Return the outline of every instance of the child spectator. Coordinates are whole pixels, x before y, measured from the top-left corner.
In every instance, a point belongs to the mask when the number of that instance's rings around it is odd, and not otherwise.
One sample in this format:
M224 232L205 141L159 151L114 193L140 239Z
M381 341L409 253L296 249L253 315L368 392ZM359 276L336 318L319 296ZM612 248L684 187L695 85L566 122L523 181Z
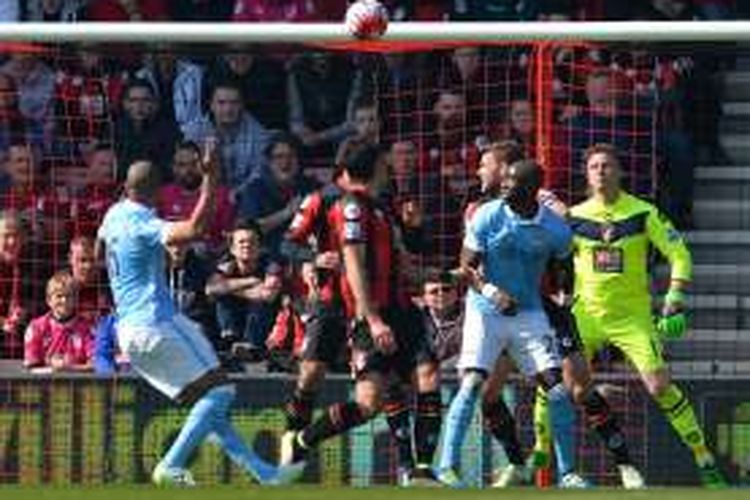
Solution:
M266 265L261 257L261 229L255 221L245 220L236 223L229 237L229 259L219 264L216 271L208 281L206 288L208 296L214 298L217 304L217 317L221 331L222 338L233 344L232 350L247 361L259 361L265 356L265 344L275 313L275 304L281 290L281 280L275 265Z
M66 271L55 273L47 283L46 298L49 312L32 320L27 329L24 341L24 366L32 370L45 368L54 372L65 371L92 371L92 353L94 341L91 322L76 315L76 288L72 275Z

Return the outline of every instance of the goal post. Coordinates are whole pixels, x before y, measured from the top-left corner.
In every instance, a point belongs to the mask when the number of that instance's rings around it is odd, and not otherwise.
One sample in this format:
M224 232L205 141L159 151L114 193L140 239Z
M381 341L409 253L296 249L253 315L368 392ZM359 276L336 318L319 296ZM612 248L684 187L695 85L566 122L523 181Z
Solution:
M546 41L653 42L738 42L750 40L750 21L633 21L611 22L391 22L382 42L422 41L433 42L471 42L475 43ZM115 23L110 22L92 23L5 23L0 31L0 41L32 41L50 43L81 42L125 42L224 43L294 43L351 41L352 37L346 31L343 23L172 23L157 22Z

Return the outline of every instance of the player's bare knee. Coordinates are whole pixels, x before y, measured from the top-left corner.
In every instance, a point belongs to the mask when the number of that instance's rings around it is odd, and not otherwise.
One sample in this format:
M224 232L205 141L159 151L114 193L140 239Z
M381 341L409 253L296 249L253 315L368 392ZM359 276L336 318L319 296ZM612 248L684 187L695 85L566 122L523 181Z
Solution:
M356 385L355 392L355 400L365 417L369 418L375 415L380 409L382 405L382 400L383 390L381 381L370 377L359 379Z
M326 364L322 362L305 360L300 365L300 370L297 385L300 390L307 392L312 392L318 389L326 373Z
M417 368L417 385L419 392L430 392L438 390L440 381L438 365L435 363L432 362L428 363L422 363Z

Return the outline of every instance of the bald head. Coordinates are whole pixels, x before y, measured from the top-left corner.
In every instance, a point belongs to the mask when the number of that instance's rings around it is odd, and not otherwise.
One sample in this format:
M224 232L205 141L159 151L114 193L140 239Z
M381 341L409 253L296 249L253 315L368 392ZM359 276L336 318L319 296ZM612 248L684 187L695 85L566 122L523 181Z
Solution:
M148 161L137 161L129 167L125 183L125 189L128 197L135 198L139 200L148 200L154 197L159 186L159 182L158 173L154 165Z

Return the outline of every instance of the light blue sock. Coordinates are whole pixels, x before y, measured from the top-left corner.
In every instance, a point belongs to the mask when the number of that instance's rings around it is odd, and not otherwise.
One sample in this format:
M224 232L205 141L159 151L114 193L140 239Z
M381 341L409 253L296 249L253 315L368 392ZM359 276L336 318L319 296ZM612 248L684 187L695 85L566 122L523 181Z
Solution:
M558 383L547 392L550 412L550 421L559 478L575 470L575 409L570 398L570 394L562 383Z
M162 460L162 465L169 468L184 468L190 456L215 426L216 415L226 411L227 405L226 399L228 394L226 388L222 386L210 390L194 404L179 434ZM231 392L229 401L231 402Z
M481 374L474 372L470 372L463 376L459 390L453 399L446 417L447 427L444 435L439 468L443 470L451 468L457 469L460 461L461 449L473 416L483 378Z
M233 462L244 470L249 474L262 483L269 481L276 475L277 471L276 467L262 459L248 446L230 422L228 412L224 417L220 419L214 429L215 435L218 439L219 444L223 450L230 458Z

